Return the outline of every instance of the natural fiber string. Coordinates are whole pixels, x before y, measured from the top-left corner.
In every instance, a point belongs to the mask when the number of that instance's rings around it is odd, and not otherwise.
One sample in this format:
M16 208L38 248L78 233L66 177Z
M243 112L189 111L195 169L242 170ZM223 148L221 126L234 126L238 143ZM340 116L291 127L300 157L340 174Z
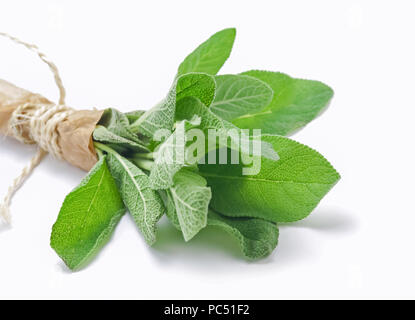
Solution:
M58 70L56 66L45 54L41 52L37 46L33 44L27 43L21 40L6 33L0 32L0 36L7 38L16 43L24 46L38 55L42 61L48 65L52 73L53 73L55 82L58 87L60 95L59 101L58 104L60 105L64 105L65 103L66 92Z
M9 130L11 135L20 141L26 144L38 144L40 148L48 152L58 159L62 159L62 152L58 140L57 125L72 113L73 109L67 107L62 105L52 105L32 104L28 103L18 107L13 113L8 124Z
M9 187L6 195L0 207L0 214L7 223L11 222L10 211L10 204L13 196L33 170L41 161L47 152L58 158L62 158L62 152L58 143L57 125L67 117L73 110L65 106L65 97L66 93L58 70L56 66L45 54L40 51L36 45L24 42L6 33L0 32L0 36L5 37L16 43L24 46L38 55L42 61L48 65L54 76L55 82L59 90L60 96L58 105L49 105L25 104L18 107L13 113L9 121L9 129L14 137L24 143L29 144L37 143L39 147L36 154ZM28 128L28 135L24 135L23 128Z
M29 164L23 169L21 173L18 177L14 179L13 183L9 187L7 193L3 200L3 204L1 205L0 210L1 215L6 223L10 224L11 222L10 209L9 209L12 197L15 193L20 187L36 166L40 163L44 156L45 156L46 152L40 148L39 148L35 156L31 160Z

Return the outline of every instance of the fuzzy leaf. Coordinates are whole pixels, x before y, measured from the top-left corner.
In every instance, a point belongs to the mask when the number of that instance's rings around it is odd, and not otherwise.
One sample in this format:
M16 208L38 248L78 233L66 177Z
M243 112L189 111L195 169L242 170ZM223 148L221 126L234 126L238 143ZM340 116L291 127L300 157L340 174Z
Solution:
M232 121L236 118L259 112L269 105L273 96L273 91L269 85L253 77L241 75L221 75L215 77L217 88L215 98L210 108L215 114L228 121Z
M253 176L243 175L242 165L228 164L213 164L199 165L200 174L206 178L212 190L212 196L211 207L217 211L231 217L256 217L275 222L290 222L303 219L315 208L323 197L339 180L340 176L327 160L320 154L304 145L284 137L278 136L266 135L261 138L266 142L271 143L280 156L280 160L276 162L262 158L260 174Z
M125 113L125 115L127 118L129 122L129 124L131 124L138 120L145 112L144 110L135 110L137 111L133 111Z
M207 222L208 208L211 197L211 192L210 188L206 186L206 180L195 172L185 169L181 169L174 177L174 186L166 191L168 204L166 205L168 217L177 228L182 231L185 241L188 241L196 235L199 231L205 227Z
M162 201L158 194L150 188L148 176L132 163L118 154L109 153L107 159L108 165L117 185L122 198L129 211L148 244L151 245L156 241L156 224L164 213L164 209Z
M129 121L127 116L114 108L110 108L105 110L99 122L99 125L103 126L116 135L138 143L140 144L141 142L138 136L129 130Z
M162 101L152 108L148 110L143 114L133 123L129 126L129 130L135 133L138 133L150 138L153 138L154 134L159 130L167 130L171 131L173 127L174 121L175 110L176 100L176 92L177 80L176 78L168 93L166 97Z
M213 112L197 99L193 97L187 97L177 102L176 119L177 121L190 119L196 115L201 118L201 122L199 128L204 131L207 138L209 129L214 129L221 136L226 136L231 131L237 133L237 137L231 136L225 142L219 141L218 147L231 146L232 141L240 145L241 147L240 151L247 154L251 154L249 148L250 143L240 143L245 140L252 140L252 138L243 136L240 129L231 123L221 118L215 114ZM261 148L262 156L275 161L279 159L278 155L270 144L263 141L261 143ZM211 151L210 149L206 149L206 152Z
M212 36L198 47L189 55L184 60L179 67L178 71L178 75L181 75L192 72L201 72L214 75L218 72L230 55L236 35L236 29L230 28L218 32Z
M222 229L236 238L245 256L251 259L256 259L263 258L269 255L275 248L277 246L279 233L277 226L273 223L261 219L251 218L232 218L224 216L210 210L208 217L208 226L214 226Z
M216 83L214 77L205 73L191 73L180 76L178 80L176 92L176 97L177 101L185 97L192 96L197 98L203 103L208 106L210 105L213 100L215 96Z
M242 116L232 121L235 125L241 128L254 128L261 129L262 133L284 135L288 135L303 127L319 115L327 106L333 95L333 90L322 82L292 78L284 74L275 72L252 70L242 74L260 79L270 85L274 92L274 96L269 106L259 112Z
M148 148L143 145L136 142L120 136L110 131L105 127L98 125L93 133L93 137L94 141L97 141L113 145L121 146L121 147L129 149L134 152L144 152L149 151Z
M125 207L123 203L114 180L109 172L104 156L97 163L87 176L83 179L80 185L67 195L61 209L58 217L52 229L51 240L51 246L63 260L70 269L75 270L85 266L99 251L102 246L107 242L125 211Z
M135 122L131 124L129 128L132 132L139 133L148 137L152 138L158 130L166 129L170 131L173 129L176 101L177 101L186 97L193 96L199 99L205 103L210 104L214 98L216 85L213 77L204 73L189 73L178 76L175 80L166 98L164 99L157 105L140 116Z
M178 171L186 165L185 146L186 148L186 131L193 127L200 125L200 118L194 116L190 121L186 120L178 122L175 130L167 139L167 140L160 145L157 151L157 156L154 161L154 163L149 176L151 188L155 190L167 189L173 185L173 177Z

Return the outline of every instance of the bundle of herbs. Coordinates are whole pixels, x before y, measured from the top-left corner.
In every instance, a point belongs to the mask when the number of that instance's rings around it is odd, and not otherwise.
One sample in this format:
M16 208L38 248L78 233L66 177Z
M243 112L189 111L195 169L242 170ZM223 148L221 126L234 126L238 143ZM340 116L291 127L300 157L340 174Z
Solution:
M278 243L277 223L298 221L308 216L318 203L340 178L338 173L322 155L306 146L285 137L303 127L321 113L332 97L333 90L321 82L293 78L283 73L254 70L234 75L216 75L230 54L236 34L235 29L226 29L215 34L196 49L182 62L169 92L161 102L149 110L123 113L111 108L105 111L93 134L94 147L100 159L77 188L66 197L51 234L51 246L72 271L85 266L108 240L122 216L129 211L147 244L152 245L156 242L156 225L165 213L171 222L182 234L185 241L189 241L204 228L220 228L232 235L239 243L243 253L249 260L267 257Z

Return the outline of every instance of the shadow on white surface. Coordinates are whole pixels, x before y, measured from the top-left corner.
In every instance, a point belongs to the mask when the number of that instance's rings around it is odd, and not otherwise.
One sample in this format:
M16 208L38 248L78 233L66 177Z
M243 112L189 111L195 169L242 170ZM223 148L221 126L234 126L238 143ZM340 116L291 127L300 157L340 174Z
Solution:
M300 222L280 225L280 237L278 246L270 256L264 259L253 261L247 260L243 255L238 243L234 238L218 228L210 227L203 230L189 242L185 242L181 233L173 227L166 217L160 221L158 231L156 244L152 247L145 246L148 251L149 257L153 257L153 261L164 268L178 267L186 272L208 274L220 273L225 274L243 272L243 273L258 272L259 267L263 273L271 273L300 264L306 264L313 261L321 255L321 247L316 246L315 236L323 241L329 241L325 235L348 236L356 231L357 223L351 216L344 211L339 209L322 208L317 210L306 219ZM93 269L95 264L103 263L100 258L112 244L115 236L88 265L75 273ZM73 274L61 260L56 265L56 269L65 274ZM137 237L134 241L144 241L139 231L134 227ZM127 224L134 224L133 219L128 214L124 217ZM314 241L309 240L313 233ZM119 230L115 233L123 231Z
M87 174L87 172L83 171L79 168L75 167L64 161L56 159L49 155L42 161L42 169L47 170L49 174L55 178L60 179L64 179L66 184L67 182L74 187L78 185Z
M56 159L49 155L47 155L42 161L39 167L46 168L51 174L58 177L65 176L65 181L69 182L75 185L79 184L79 183L86 174L86 173L64 161ZM19 163L22 163L21 170L26 166L35 154L38 147L31 145L26 145L12 138L1 136L0 139L0 150L6 150L7 156ZM15 175L21 174L19 170ZM36 167L35 169L33 173L36 173ZM11 179L10 183L12 183Z
M35 146L29 146L24 144L13 138L4 136L0 136L0 147L5 154L6 152L12 156L15 156L22 159L25 159L31 151L35 150Z
M277 248L274 260L276 265L292 266L294 264L303 264L309 261L315 261L322 253L320 245L316 247L316 241L315 237L319 237L317 241L333 241L332 239L351 235L357 230L358 224L354 219L352 215L341 209L337 208L317 208L310 216L303 220L292 223L283 223L279 224L280 233L279 244Z
M74 271L71 271L61 259L56 265L58 270L63 273L66 274L74 274ZM88 269L86 268L88 267L84 268L84 269ZM93 263L92 261L91 266Z
M4 222L0 222L0 233L6 231L10 230L12 227L11 225Z
M307 242L307 236L302 236L295 232L296 229L306 229L320 233L327 233L344 234L353 233L357 227L357 222L353 220L352 216L339 209L318 209L305 220L295 223L280 224L280 237L278 246L270 256L264 259L253 261L246 260L242 254L239 246L235 239L220 229L209 227L203 230L191 241L185 242L180 232L173 227L166 219L159 225L158 240L152 250L156 259L162 264L177 263L198 270L217 272L219 266L221 272L228 270L234 272L235 264L248 267L252 265L265 265L272 266L274 271L278 268L302 261L306 261L314 255L318 254L317 249Z
M215 252L218 254L225 254L231 257L238 258L243 258L238 245L237 242L226 233L217 228L209 227L203 230L191 240L187 242L185 242L181 233L171 224L167 221L162 221L159 226L157 243L154 246L155 251L166 255L175 254L181 255L187 253L193 255L203 255L203 252Z
M215 274L219 273L224 274L234 273L240 270L249 271L251 266L258 264L258 261L252 261L248 260L244 257L236 240L228 234L221 230L215 227L208 227L199 232L194 238L187 242L184 241L182 234L171 225L167 219L163 219L159 226L158 235L158 240L151 250L152 254L156 263L162 266L178 267L182 270L186 270L186 272L206 274ZM259 263L264 264L272 260L273 254L271 256L259 261Z
M347 233L352 232L356 230L358 225L351 214L349 214L341 209L335 208L317 208L310 216L303 220L293 223L286 223L280 224L280 227L301 228L314 230L322 232L339 233Z

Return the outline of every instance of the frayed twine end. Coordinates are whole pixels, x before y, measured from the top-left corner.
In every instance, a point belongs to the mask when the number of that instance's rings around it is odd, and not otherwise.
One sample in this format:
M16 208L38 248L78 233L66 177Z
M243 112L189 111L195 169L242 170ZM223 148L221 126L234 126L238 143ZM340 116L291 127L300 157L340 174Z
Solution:
M5 204L1 204L0 207L0 216L2 217L6 224L10 225L11 223L11 218L9 206Z

